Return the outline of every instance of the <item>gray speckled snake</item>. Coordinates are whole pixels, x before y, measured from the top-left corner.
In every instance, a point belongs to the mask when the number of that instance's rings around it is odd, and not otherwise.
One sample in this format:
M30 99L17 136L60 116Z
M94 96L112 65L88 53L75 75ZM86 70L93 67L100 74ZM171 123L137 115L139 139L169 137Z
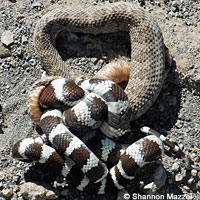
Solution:
M163 84L165 77L164 73L165 69L165 48L161 31L157 23L144 9L133 3L128 3L121 2L100 6L93 6L86 8L72 8L74 7L59 8L48 13L39 20L35 29L34 36L34 44L36 51L39 56L42 65L49 75L57 75L65 77L70 77L69 71L66 67L60 55L54 46L56 36L62 31L77 32L89 34L103 34L121 31L128 32L130 36L131 50L131 59L130 74L125 92L126 93L131 104L133 120L142 115L153 103L159 94ZM95 77L102 78L102 73Z

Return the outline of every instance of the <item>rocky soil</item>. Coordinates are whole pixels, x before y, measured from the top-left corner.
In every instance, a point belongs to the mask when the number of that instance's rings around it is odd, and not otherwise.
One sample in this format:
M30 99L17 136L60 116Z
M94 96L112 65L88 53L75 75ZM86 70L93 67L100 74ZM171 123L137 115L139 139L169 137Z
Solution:
M165 195L170 194L184 194L187 199L200 199L200 119L200 12L200 4L198 0L137 0L141 5L152 14L159 24L162 30L165 42L173 57L173 64L159 97L152 108L143 116L132 124L133 131L138 133L138 128L147 125L166 135L172 140L178 143L181 149L195 162L193 167L170 151L166 151L166 155L160 160L142 170L135 180L128 188L130 193ZM33 47L33 31L38 19L45 13L56 7L71 4L76 6L80 4L80 6L112 3L117 1L89 0L77 1L29 0L0 0L0 119L0 200L10 199L14 200L33 199L58 199L62 200L83 199L116 199L118 194L108 194L101 196L86 194L68 186L61 177L50 177L51 172L43 166L19 162L12 158L11 153L13 144L18 140L32 135L34 131L34 126L27 113L26 100L27 93L32 83L41 77L43 71ZM126 57L130 57L130 45L127 35L121 33L95 36L64 33L57 39L57 46L67 66L70 66L72 70L78 69L85 76L93 75L112 58L120 59ZM126 137L125 141L133 141L135 134ZM124 199L121 192L117 199ZM154 185L158 186L154 191Z

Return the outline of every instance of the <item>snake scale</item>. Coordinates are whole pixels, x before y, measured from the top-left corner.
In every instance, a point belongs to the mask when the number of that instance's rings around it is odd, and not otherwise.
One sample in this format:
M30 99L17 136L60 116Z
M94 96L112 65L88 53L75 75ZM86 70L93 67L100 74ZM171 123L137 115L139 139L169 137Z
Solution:
M21 160L28 161L37 161L41 163L45 163L52 167L56 166L67 179L79 190L101 194L112 191L124 188L134 177L137 169L161 156L163 151L162 140L167 138L152 135L145 137L130 145L123 145L111 139L115 140L129 131L129 125L130 121L136 119L148 110L158 96L162 87L165 77L165 48L161 31L158 25L148 13L136 4L120 2L102 6L96 6L85 8L73 8L69 7L56 9L48 13L41 18L36 26L34 34L34 44L42 65L49 75L56 76L37 81L32 87L28 95L29 113L36 124L40 125L44 134L42 137L22 139L15 144L13 148L13 156ZM104 68L97 73L94 79L86 80L77 85L70 78L70 70L66 68L65 64L54 45L56 37L61 31L76 32L88 34L103 34L121 31L129 32L131 47L131 67L122 66L120 70L116 65ZM129 81L124 91L115 83ZM142 132L151 132L149 128L144 128ZM100 120L101 116L107 120ZM107 167L107 162L110 167Z

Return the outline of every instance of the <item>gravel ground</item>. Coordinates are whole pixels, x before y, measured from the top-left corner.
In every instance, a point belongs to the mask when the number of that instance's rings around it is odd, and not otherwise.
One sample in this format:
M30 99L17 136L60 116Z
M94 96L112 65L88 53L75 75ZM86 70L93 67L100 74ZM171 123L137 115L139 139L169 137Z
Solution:
M138 127L147 125L161 132L177 143L195 162L195 167L192 168L185 164L182 158L179 158L171 152L167 151L165 156L159 161L144 170L136 177L136 181L129 186L129 191L133 193L148 194L152 189L149 185L156 176L163 175L161 179L162 187L155 194L160 195L170 193L188 195L194 199L200 199L200 147L199 143L200 131L200 95L200 4L198 0L138 0L155 18L158 22L163 32L165 43L169 49L173 57L174 62L162 91L158 99L150 110L143 116L132 124L132 128L136 134ZM34 126L27 113L26 102L26 97L28 90L32 83L40 77L43 71L35 54L32 41L33 32L37 21L43 14L57 6L63 5L63 1L27 0L10 1L4 0L0 0L0 34L1 38L0 45L0 150L1 154L0 159L0 200L11 199L13 200L34 199L31 195L35 189L37 192L46 188L45 192L46 197L35 197L35 199L82 199L88 200L93 199L117 199L117 194L109 194L100 196L83 193L76 190L63 184L63 180L60 178L53 181L54 177L49 178L48 170L42 166L24 163L14 160L11 156L11 150L14 143L21 138L33 135ZM65 33L60 35L57 44L60 53L66 61L66 65L70 65L73 70L81 69L81 75L88 76L93 75L97 71L112 58L119 58L130 57L130 46L127 35L122 33L96 36L97 37L78 34L69 34ZM85 0L80 2L81 1L66 1L65 4L81 5L110 3L115 1ZM58 189L54 189L48 185L38 188L41 183L47 182ZM133 141L133 135L125 137L125 141ZM40 181L40 184L27 183L30 181ZM149 174L152 174L151 178L145 177ZM148 185L146 190L141 186ZM123 35L124 41L120 39ZM161 163L164 168L161 170ZM136 189L132 189L135 184ZM139 179L143 177L144 181Z

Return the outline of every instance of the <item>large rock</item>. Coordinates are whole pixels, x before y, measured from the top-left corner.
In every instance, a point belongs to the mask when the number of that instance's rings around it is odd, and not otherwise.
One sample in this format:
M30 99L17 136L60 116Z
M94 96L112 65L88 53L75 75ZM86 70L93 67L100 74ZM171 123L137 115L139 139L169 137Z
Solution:
M0 58L5 58L10 56L11 55L10 51L1 44L0 45Z
M37 200L53 199L57 199L59 197L59 193L56 189L45 183L39 184L31 182L26 182L20 186L20 192L22 196L26 199Z
M2 34L1 38L1 42L5 45L7 46L11 45L14 41L13 35L14 36L12 32L10 31L4 31Z

